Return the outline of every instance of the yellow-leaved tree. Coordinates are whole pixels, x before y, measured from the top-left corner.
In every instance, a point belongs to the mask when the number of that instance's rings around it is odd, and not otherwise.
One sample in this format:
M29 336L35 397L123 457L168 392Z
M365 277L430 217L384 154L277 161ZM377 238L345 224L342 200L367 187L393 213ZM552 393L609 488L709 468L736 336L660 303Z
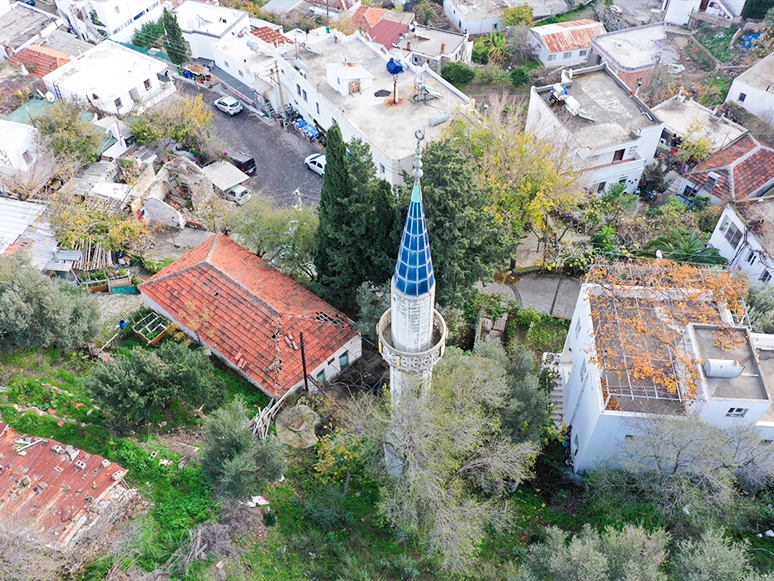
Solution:
M515 105L502 98L494 98L485 116L462 114L452 121L449 134L468 147L477 165L477 183L489 192L495 214L502 220L510 224L515 236L521 237L532 229L545 241L552 232L550 214L573 210L586 199L579 180L579 172L572 164L569 156L565 151L556 149L547 142L526 133Z

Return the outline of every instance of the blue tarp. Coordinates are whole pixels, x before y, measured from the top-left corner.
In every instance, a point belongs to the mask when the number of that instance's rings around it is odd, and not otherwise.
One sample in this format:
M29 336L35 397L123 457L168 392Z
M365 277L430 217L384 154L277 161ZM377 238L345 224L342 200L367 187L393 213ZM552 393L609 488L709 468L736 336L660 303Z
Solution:
M751 34L741 35L740 42L746 49L750 49L754 43L756 43L762 33L749 33Z
M319 135L319 131L315 128L302 119L299 119L293 122L296 127L301 131L307 135L311 139L316 139Z
M403 71L402 65L398 62L392 59L386 63L386 67L389 73L393 74L397 74Z

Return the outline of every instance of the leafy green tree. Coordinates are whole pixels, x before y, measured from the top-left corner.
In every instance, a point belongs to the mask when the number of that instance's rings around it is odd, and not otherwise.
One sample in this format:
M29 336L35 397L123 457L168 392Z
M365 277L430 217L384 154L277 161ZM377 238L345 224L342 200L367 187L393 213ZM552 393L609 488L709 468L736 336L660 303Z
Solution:
M503 12L501 19L502 24L507 27L514 26L523 26L531 24L533 17L533 10L531 6L527 4L523 4L515 7L506 8Z
M151 21L144 24L133 33L132 44L145 48L149 48L155 45L156 41L160 39L164 34L164 17L162 16L156 21Z
M237 398L225 408L217 409L207 417L205 425L205 435L200 456L203 469L213 483L218 493L231 498L244 498L250 495L256 482L254 453L255 437L248 426L248 412L243 400Z
M753 331L759 333L774 333L774 286L759 283L748 288L746 300L746 304L751 325Z
M315 275L313 266L315 247L315 236L319 223L316 209L311 207L293 208L278 208L270 197L256 196L233 217L231 228L241 244L289 276L303 275L312 280Z
M491 32L486 38L486 45L488 46L489 56L489 61L494 64L499 64L508 58L508 43L505 36L502 32Z
M498 495L513 489L531 473L532 462L539 448L534 442L515 443L501 433L499 411L506 402L508 383L502 364L492 359L468 354L450 347L435 370L431 389L428 395L406 391L397 403L366 395L352 402L345 411L345 422L349 433L373 444L374 454L368 454L365 459L368 469L381 484L378 513L404 537L416 537L440 561L443 570L464 572L476 554L488 527L501 525L508 520L503 506L486 496ZM392 476L387 468L395 463L381 455L386 444L392 451L391 456L403 464L400 476Z
M609 526L600 532L586 524L581 532L568 540L568 534L557 527L549 527L545 543L534 545L530 548L526 562L517 579L521 581L539 581L545 579L556 581L666 581L667 577L663 569L670 537L664 530L648 531L641 526L627 525L621 531Z
M48 108L44 114L33 119L33 124L40 132L45 149L54 157L63 157L74 162L83 167L92 163L97 159L97 149L102 144L100 131L88 121L90 115L75 101L58 101Z
M515 63L522 65L533 59L535 56L533 45L529 42L529 28L526 24L522 26L512 26L507 29L506 33L506 37L508 44L508 52Z
M429 24L431 20L435 17L435 12L431 4L428 0L423 0L415 4L414 5L413 10L415 14L417 19L420 23L425 25Z
M390 306L390 301L391 283L388 281L376 288L372 284L367 282L360 285L357 290L356 299L358 310L358 315L355 327L358 333L376 343L378 339L376 332L376 327L382 315Z
M157 418L159 414L174 403L189 411L206 403L210 408L218 407L223 398L223 381L216 375L209 359L201 349L192 350L177 342L167 341L157 350L134 348L128 355L121 355L107 362L99 362L85 382L87 387L104 408L120 418L135 422L142 417Z
M168 55L174 64L180 65L184 64L188 59L188 49L180 27L174 14L164 8L162 19L163 26L166 36L165 45Z
M468 65L461 61L449 61L442 66L441 73L442 78L456 86L462 86L467 84L474 80L476 75L475 71Z
M474 182L474 167L469 152L455 139L446 139L432 144L423 153L424 174L421 184L436 282L437 301L442 305L461 308L476 283L491 276L496 268L507 260L514 246L508 225L492 213L489 198L485 190ZM408 204L408 189L403 189L404 209Z
M53 344L66 351L73 351L92 341L99 331L99 317L96 300L92 297L60 285L45 277L23 260L11 258L0 257L0 345L26 349L37 348L39 364L43 363L43 350Z
M708 237L693 230L687 234L677 230L671 230L667 236L661 236L650 241L646 244L646 248L653 253L660 250L664 258L677 262L699 264L726 264L727 260L719 254L718 249L705 245Z
M529 74L527 70L523 67L516 67L510 72L509 76L511 81L514 86L518 87L528 82L529 80Z
M338 125L329 129L326 153L326 168L318 211L319 225L317 232L315 263L319 293L328 301L341 308L352 307L356 288L365 281L383 281L391 275L398 247L398 237L394 220L396 213L389 185L383 180L376 179L376 171L367 145L358 140L352 141L347 152Z
M774 578L774 574L759 574L752 568L748 541L736 542L729 538L725 538L722 531L711 529L706 531L697 539L689 539L679 542L673 569L673 579L683 581L770 581Z
M283 476L287 466L287 462L284 456L284 446L277 437L272 435L262 440L257 441L254 447L253 454L256 467L256 474L259 480L263 480L269 482L274 482L278 480Z
M768 11L774 7L774 0L747 0L742 10L741 16L746 19L764 19Z
M484 64L484 65L488 64L489 60L489 50L484 37L480 37L475 39L473 46L471 60L475 63Z

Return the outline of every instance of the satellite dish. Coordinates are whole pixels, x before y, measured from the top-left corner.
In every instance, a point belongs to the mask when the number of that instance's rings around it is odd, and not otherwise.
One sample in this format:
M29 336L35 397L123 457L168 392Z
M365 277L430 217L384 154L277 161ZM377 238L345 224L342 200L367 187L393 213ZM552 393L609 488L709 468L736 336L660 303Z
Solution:
M55 96L49 91L47 91L45 95L45 99L49 102L53 103L55 100Z

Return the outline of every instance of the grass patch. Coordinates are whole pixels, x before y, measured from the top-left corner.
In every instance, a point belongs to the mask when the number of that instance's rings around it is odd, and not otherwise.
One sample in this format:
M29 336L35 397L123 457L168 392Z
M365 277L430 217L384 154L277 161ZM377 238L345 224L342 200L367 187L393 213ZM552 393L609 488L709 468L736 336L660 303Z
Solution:
M551 16L531 25L534 27L563 22L567 22L577 20L580 13L587 9L585 5L573 10L572 10L556 16Z
M718 74L709 78L707 86L701 90L701 95L698 100L703 106L712 107L723 104L733 82L732 78L725 75Z
M707 28L703 28L695 33L694 37L716 58L723 63L727 63L737 56L736 50L728 48L731 39L736 32L735 28L728 28L717 31Z

